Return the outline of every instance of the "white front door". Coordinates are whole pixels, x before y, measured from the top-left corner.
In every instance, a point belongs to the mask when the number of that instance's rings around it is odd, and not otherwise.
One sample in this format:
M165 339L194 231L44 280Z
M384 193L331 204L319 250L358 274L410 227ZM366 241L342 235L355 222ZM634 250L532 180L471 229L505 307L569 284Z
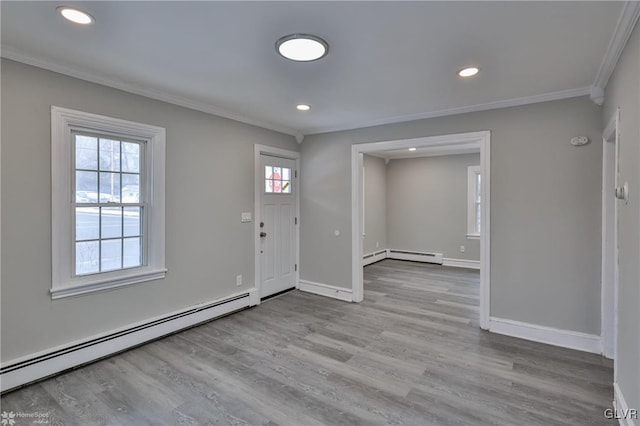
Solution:
M298 187L295 168L296 164L295 160L261 154L260 158L261 174L261 205L259 221L260 242L261 288L260 296L263 298L296 287L296 227L297 223L296 212Z

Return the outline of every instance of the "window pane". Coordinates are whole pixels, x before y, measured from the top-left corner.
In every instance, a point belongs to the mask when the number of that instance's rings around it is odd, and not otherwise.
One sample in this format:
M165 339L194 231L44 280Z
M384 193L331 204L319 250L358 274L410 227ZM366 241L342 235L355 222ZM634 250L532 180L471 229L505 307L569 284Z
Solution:
M282 181L282 192L285 193L290 193L291 191L291 186L290 181Z
M478 174L476 176L476 200L478 203L481 202L481 176L482 175Z
M140 202L140 175L136 174L121 174L122 186L122 203L136 203Z
M274 180L279 179L281 179L281 168L279 167L273 167L273 178Z
M124 219L124 236L128 237L131 236L139 236L142 234L141 229L141 207L125 207L123 221Z
M120 202L120 173L106 173L102 172L100 175L100 191L99 202L103 203L112 202Z
M115 240L111 240L101 241L101 271L113 270L122 268L122 239L117 239Z
M273 183L273 192L275 193L279 193L281 192L282 182L279 180L274 180ZM274 174L275 176L275 173Z
M476 203L476 232L479 233L480 233L481 227L481 205L480 203Z
M76 202L81 203L91 203L98 202L97 192L98 182L98 173L96 172L76 171Z
M97 170L97 138L83 135L75 135L75 147L76 169L84 169Z
M100 168L101 171L120 171L120 142L115 140L103 139L101 138L99 142L100 148L99 154Z
M290 177L291 173L291 169L287 168L282 168L282 179L284 180L288 180L292 179Z
M82 275L99 272L99 241L90 241L88 242L80 242L76 243L76 275Z
M274 192L273 191L273 181L271 180L266 180L265 183L265 192L270 193Z
M99 238L99 207L78 207L76 210L76 234L75 241L97 239Z
M123 246L123 268L131 267L142 266L141 255L141 238L128 238L124 239Z
M122 207L102 207L101 210L101 229L102 231L101 238L115 238L122 237Z
M140 144L134 143L122 142L122 171L127 172L140 173Z
M272 167L270 166L265 166L265 179L271 179L272 177Z

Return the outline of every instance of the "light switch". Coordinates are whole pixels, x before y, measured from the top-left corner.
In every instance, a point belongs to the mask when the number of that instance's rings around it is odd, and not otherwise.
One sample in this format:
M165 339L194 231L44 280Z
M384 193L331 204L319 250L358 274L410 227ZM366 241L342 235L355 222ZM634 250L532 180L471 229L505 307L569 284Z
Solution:
M250 212L242 212L241 215L241 221L242 223L251 222L252 220L252 213Z

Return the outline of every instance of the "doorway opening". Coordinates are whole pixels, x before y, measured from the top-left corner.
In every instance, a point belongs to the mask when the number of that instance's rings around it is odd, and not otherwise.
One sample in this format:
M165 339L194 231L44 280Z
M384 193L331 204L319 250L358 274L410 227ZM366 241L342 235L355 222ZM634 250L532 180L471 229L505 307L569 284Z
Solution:
M489 325L490 283L490 131L485 131L477 132L447 135L413 139L357 144L352 146L351 166L352 174L352 286L353 302L361 302L364 297L363 266L364 199L364 175L363 170L364 154L380 153L385 151L406 150L410 148L423 149L438 151L443 155L466 153L474 151L480 153L480 174L482 178L480 193L482 201L480 209L480 296L479 317L480 327L487 330Z

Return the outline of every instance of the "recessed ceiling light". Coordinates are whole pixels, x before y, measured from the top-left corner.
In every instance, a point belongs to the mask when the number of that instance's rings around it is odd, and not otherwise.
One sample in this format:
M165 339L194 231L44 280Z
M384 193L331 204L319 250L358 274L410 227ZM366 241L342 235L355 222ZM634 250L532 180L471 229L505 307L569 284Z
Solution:
M462 69L457 73L461 77L470 77L474 76L479 73L479 68L475 67L470 67Z
M418 149L414 147L412 147L407 150L411 151L415 151Z
M300 104L296 106L297 109L301 111L306 111L310 110L310 106L305 104Z
M78 9L66 6L61 6L56 9L66 19L74 23L85 25L95 22L95 20L92 16L85 12Z
M307 34L292 34L280 38L276 43L276 51L282 56L287 59L300 62L304 62L315 61L327 55L329 47L327 42L319 37Z

